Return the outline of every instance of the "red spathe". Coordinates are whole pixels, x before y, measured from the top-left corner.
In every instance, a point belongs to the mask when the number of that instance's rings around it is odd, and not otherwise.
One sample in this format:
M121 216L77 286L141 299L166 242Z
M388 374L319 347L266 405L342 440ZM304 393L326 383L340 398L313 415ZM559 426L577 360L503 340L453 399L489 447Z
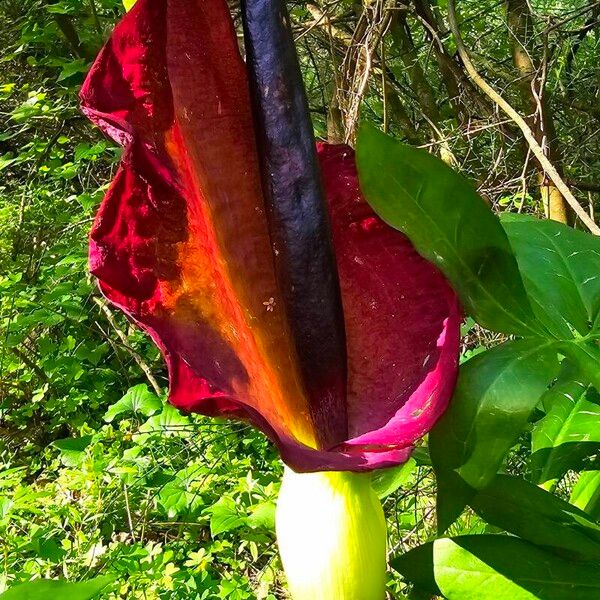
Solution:
M83 111L125 149L122 164L100 208L90 237L90 266L104 294L149 333L162 350L169 369L171 402L184 410L249 419L277 444L285 462L298 471L331 470L367 470L405 462L415 441L427 432L447 406L456 378L461 314L455 295L437 269L417 254L407 238L377 219L360 194L352 149L321 144L318 149L328 203L341 287L348 352L347 414L332 414L324 400L320 422L347 420L348 440L334 448L318 448L319 435L309 409L273 265L273 255L264 210L245 66L241 58L225 0L140 0L119 24L92 68L81 92Z

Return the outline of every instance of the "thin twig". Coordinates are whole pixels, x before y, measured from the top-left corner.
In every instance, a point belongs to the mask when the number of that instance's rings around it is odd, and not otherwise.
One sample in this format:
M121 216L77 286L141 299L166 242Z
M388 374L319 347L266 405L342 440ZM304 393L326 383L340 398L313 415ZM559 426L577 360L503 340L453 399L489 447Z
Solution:
M131 515L129 499L127 483L123 485L125 502L127 518L128 520L128 525L130 530L130 534L135 544L136 538Z
M38 365L23 351L16 347L11 347L10 351L16 356L37 375L38 378L44 382L49 384L50 380L48 376L39 365Z
M99 297L94 297L93 301L100 307L109 323L115 331L122 343L124 347L145 374L156 395L160 396L162 392L161 388L154 377L151 368L137 352L130 345L126 334L118 327L113 314L109 307Z

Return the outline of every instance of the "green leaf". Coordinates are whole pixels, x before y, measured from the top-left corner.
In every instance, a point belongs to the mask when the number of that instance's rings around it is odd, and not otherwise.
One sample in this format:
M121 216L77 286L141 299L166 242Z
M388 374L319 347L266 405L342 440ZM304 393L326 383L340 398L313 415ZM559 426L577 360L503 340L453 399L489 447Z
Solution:
M593 471L586 471L581 473L578 480L571 493L570 500L571 503L585 512L597 521L600 521L600 469Z
M191 428L190 427L192 423L190 418L180 413L178 409L168 403L164 404L161 412L151 417L139 427L139 433L134 434L133 441L137 444L142 445L153 435L164 437L186 437L190 435Z
M562 343L559 350L572 361L580 369L583 376L595 387L597 391L600 391L600 347L598 347L597 342L587 342L583 340L576 340L576 341Z
M417 466L432 466L431 458L429 452L429 448L426 446L421 446L414 449L412 453L411 458L415 460Z
M46 9L49 13L58 14L73 14L75 8L67 3L63 3L59 2L59 3L48 5L47 4Z
M537 484L549 482L551 486L570 469L578 470L581 466L582 459L595 453L600 449L600 397L596 391L583 382L578 370L566 359L563 363L563 370L556 384L545 393L542 402L548 413L535 424L532 433L532 453L530 459L532 478Z
M527 542L511 536L497 535L476 535L437 539L391 561L392 566L406 578L433 593L441 594L449 600L590 600L600 597L600 570L594 565L566 561L562 558L546 552ZM417 565L417 577L410 569Z
M517 259L533 309L543 323L558 336L568 339L573 337L574 332L583 335L600 328L600 238L551 220L541 220L525 215L504 213L501 218Z
M433 552L433 542L429 542L413 549L401 555L390 560L390 565L406 579L420 589L432 595L440 596L441 592L436 582L434 573Z
M42 537L37 537L32 540L31 545L34 549L37 555L42 559L57 563L61 561L68 553L61 547L56 539L52 537Z
M89 69L89 65L85 59L77 59L77 60L63 64L61 72L58 77L56 81L63 81L68 78L76 74L86 73Z
M531 413L542 395L554 378L558 369L557 353L548 345L541 345L535 340L520 340L506 343L474 357L461 367L456 389L450 406L429 437L430 452L438 483L438 528L443 532L462 511L475 489L481 489L491 482L500 467L505 456L524 428Z
M251 512L247 519L247 523L251 528L271 531L275 531L275 511L276 507L274 503L266 500L266 502L262 502L251 508Z
M399 466L375 471L372 476L371 484L373 489L381 500L393 493L406 482L416 467L416 461L411 457L407 462Z
M148 435L157 434L164 436L181 436L187 433L191 424L189 417L182 415L177 408L169 404L164 404L161 412L149 418L139 429L140 433L134 436L135 443L143 443L148 437Z
M162 486L158 494L158 502L165 510L169 518L173 518L178 515L183 515L189 512L189 502L192 495L187 490L184 483L177 479L168 482Z
M97 597L107 586L113 582L114 578L110 576L103 576L91 580L77 583L61 580L38 580L21 584L10 588L0 596L1 600L47 600L50 598L56 598L62 600L90 600Z
M487 486L473 497L469 503L478 515L491 524L541 546L545 546L570 558L585 561L600 561L600 526L595 523L583 512L567 502L540 488L520 478L503 475L499 475Z
M193 518L194 513L200 508L204 508L205 502L200 489L198 489L198 481L203 469L198 468L198 465L191 464L180 470L172 476L166 472L156 474L157 478L154 483L160 486L158 494L158 502L167 513L170 519L178 515L186 515L188 519Z
M369 203L382 219L408 236L419 253L437 266L448 278L459 295L465 309L481 325L491 330L520 335L539 334L541 330L530 307L516 261L504 230L491 210L466 179L454 171L441 160L425 151L401 143L365 124L360 130L357 145L357 163L362 191Z
M114 404L110 406L104 417L105 422L112 422L117 415L131 413L149 416L161 409L162 403L160 399L153 393L148 388L146 384L138 384L128 390L122 398Z
M229 497L224 497L205 511L211 514L210 523L211 536L214 537L221 533L231 531L244 525L246 520L240 513L233 499Z
M66 438L52 442L52 446L56 447L61 453L61 457L65 465L70 466L76 466L80 464L85 455L85 450L92 440L94 436L90 435L77 438Z

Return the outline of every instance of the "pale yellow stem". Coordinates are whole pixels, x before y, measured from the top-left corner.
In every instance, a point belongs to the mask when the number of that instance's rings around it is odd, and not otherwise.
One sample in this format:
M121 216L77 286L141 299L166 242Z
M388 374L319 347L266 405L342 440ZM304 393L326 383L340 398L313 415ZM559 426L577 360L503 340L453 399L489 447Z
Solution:
M381 503L371 487L369 474L342 472L327 472L298 474L286 468L277 505L276 525L279 550L293 600L383 600L385 596L386 568L386 525Z

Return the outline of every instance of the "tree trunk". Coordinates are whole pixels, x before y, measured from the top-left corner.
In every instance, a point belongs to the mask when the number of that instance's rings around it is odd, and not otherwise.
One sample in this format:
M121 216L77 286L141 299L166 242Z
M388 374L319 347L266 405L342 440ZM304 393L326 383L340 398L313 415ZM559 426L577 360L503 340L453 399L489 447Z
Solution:
M561 158L553 120L548 100L548 96L543 83L536 92L536 77L537 73L533 60L533 46L531 42L534 33L532 17L526 0L507 0L507 22L510 32L512 60L519 78L518 83L524 107L528 115L528 121L537 141L544 150L548 158L562 177ZM571 221L568 206L562 194L546 176L538 163L538 178L543 207L547 218L566 223Z
M393 44L396 48L404 65L414 93L421 108L426 117L436 124L439 122L439 113L434 92L426 77L424 72L419 62L418 56L411 37L406 18L406 9L397 9L390 24L390 32Z

